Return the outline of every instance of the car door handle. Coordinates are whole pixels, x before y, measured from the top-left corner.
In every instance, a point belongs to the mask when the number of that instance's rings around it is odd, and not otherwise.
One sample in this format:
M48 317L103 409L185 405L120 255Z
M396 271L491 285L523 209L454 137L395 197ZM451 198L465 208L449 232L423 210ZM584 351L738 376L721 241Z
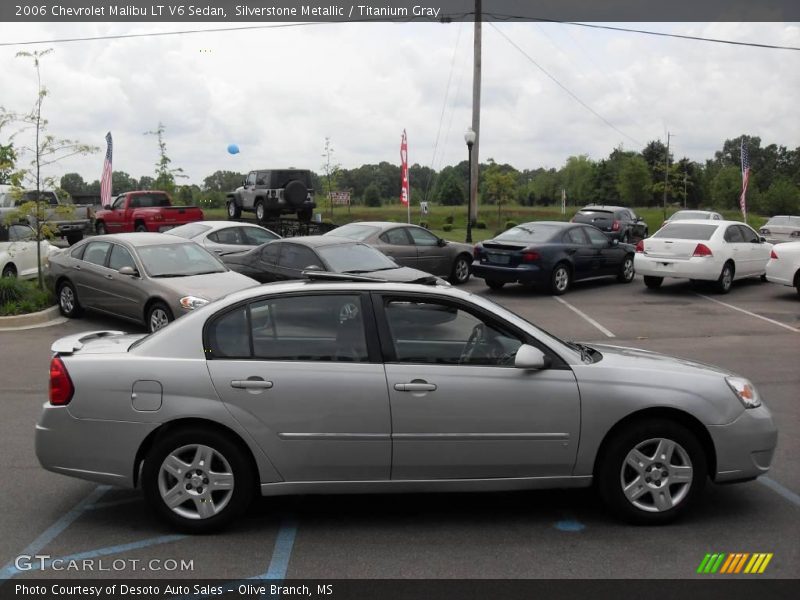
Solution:
M394 388L396 391L407 392L419 392L434 391L438 388L435 384L425 383L421 383L414 382L410 383L398 383L394 384Z
M107 274L106 273L105 278L111 280L113 279L113 275L111 274Z
M241 389L270 389L274 386L272 381L266 381L262 379L250 379L246 380L232 380L230 384L232 388Z
M75 270L81 271L79 270L81 270L81 266L79 265L74 265L73 268Z
M569 248L565 250L566 254L570 255L574 255L577 251L577 249L575 248Z

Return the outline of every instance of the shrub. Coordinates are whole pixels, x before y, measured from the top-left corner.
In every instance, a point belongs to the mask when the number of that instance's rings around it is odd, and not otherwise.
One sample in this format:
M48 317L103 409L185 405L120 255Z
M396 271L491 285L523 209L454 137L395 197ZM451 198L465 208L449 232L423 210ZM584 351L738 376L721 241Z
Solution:
M448 224L452 225L454 222L454 215L450 214L445 217L445 223Z
M452 231L453 227L454 226L450 223L445 223L442 228L444 230L442 231L448 232Z
M478 229L487 229L487 225L485 221L478 221L475 223L475 227Z
M32 282L25 281L12 277L0 278L0 316L23 314L44 310L54 303L51 293L47 290L41 290Z
M427 221L421 221L419 225L424 228L427 229L429 228L429 225Z
M518 226L518 223L514 221L510 221L510 220L505 223L505 230L511 229L512 228Z

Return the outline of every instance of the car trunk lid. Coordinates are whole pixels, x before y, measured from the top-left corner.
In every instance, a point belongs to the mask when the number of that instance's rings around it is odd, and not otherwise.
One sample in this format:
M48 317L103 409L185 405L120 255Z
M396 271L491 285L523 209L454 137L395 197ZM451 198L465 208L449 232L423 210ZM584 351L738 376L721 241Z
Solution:
M600 210L592 210L588 211L579 211L572 220L576 223L590 224L604 231L612 231L614 222L615 221L613 212Z

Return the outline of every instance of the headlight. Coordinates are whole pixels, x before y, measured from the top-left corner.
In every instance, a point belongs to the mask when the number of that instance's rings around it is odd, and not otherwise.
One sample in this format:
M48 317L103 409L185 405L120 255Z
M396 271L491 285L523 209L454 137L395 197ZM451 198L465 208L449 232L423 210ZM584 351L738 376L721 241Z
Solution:
M746 408L755 408L761 406L761 399L755 387L749 380L738 377L727 377L726 382L738 398Z
M192 296L186 296L179 299L181 307L187 310L193 310L205 305L209 303L209 300L203 298Z

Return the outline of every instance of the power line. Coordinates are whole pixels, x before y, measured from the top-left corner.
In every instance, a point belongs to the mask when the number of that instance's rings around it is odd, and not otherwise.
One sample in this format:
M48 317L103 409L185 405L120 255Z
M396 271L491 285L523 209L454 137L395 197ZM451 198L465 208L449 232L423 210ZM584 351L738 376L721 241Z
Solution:
M592 108L574 93L570 90L540 65L528 54L519 46L497 27L493 23L489 23L494 29L543 73L561 88L582 106L612 129L632 141L640 147L645 145L618 128Z

